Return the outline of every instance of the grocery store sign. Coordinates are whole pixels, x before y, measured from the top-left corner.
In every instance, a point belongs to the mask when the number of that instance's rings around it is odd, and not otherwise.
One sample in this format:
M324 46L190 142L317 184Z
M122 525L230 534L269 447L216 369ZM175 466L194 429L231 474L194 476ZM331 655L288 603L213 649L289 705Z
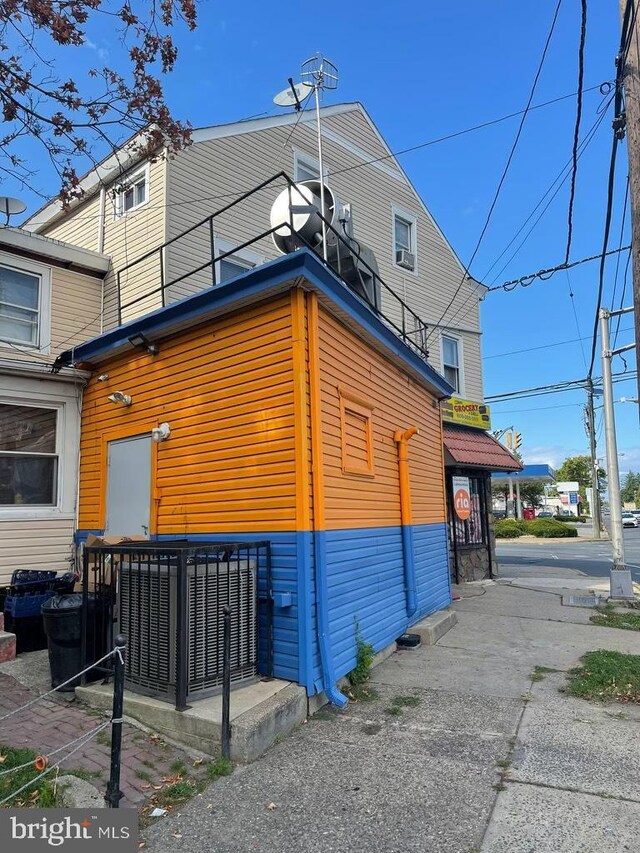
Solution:
M456 397L452 397L447 400L442 401L441 406L442 416L444 421L485 430L491 429L490 407L486 405Z

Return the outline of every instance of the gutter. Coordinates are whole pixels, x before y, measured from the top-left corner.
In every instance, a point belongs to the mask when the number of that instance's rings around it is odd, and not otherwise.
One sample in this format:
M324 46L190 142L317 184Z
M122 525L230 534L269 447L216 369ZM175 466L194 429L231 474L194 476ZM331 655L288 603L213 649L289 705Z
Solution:
M413 426L404 431L400 430L395 432L394 439L398 448L398 459L400 494L401 516L401 528L407 617L409 618L414 615L417 609L417 598L413 541L412 515L408 457L408 443L411 438L418 433L417 427Z
M340 708L347 704L347 698L337 687L334 664L331 650L328 599L324 490L321 419L318 325L318 301L315 293L308 293L308 344L312 465L312 483L314 499L313 524L313 537L316 583L315 584L317 623L317 637L321 661L323 690L330 702Z

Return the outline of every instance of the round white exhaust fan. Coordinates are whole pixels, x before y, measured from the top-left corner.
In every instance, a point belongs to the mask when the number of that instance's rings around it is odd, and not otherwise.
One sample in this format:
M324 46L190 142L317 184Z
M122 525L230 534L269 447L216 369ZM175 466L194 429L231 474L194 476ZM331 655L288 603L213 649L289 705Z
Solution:
M279 194L273 203L270 215L271 228L276 228L272 235L276 247L284 254L288 253L307 244L316 247L322 243L322 221L319 215L321 209L320 180L310 180L298 183L293 187L287 187ZM325 206L324 218L334 227L337 220L338 201L326 183L324 188ZM328 229L327 236L327 244L334 244L338 238Z

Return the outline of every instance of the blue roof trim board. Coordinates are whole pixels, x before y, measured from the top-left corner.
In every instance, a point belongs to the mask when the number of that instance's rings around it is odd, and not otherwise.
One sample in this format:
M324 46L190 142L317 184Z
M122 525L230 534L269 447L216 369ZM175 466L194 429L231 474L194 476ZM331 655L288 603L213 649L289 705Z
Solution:
M522 470L518 472L504 473L492 473L492 480L511 478L521 480L534 480L552 482L556 482L556 472L549 464L530 464L524 466Z
M81 362L97 361L110 357L127 344L130 337L140 332L155 340L170 334L173 328L189 322L204 321L209 314L233 307L234 303L245 303L277 289L300 276L348 315L366 332L417 373L443 397L449 397L454 390L438 372L419 356L382 322L363 300L349 288L308 249L304 248L254 268L225 283L205 290L118 327L61 354L57 362L65 365Z

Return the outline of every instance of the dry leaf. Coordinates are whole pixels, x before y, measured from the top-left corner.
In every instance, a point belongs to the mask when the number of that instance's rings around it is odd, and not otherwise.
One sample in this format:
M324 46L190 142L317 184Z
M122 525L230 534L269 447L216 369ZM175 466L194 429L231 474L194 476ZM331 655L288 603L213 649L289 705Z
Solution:
M265 807L269 810L272 811L277 809L277 805L275 803L271 802Z
M173 833L173 837L177 839L181 839L182 838L182 834L177 832L175 833Z
M7 756L5 755L0 754L0 764L4 763L6 760Z
M193 761L193 766L196 767L201 765L204 763L204 759L200 758Z

